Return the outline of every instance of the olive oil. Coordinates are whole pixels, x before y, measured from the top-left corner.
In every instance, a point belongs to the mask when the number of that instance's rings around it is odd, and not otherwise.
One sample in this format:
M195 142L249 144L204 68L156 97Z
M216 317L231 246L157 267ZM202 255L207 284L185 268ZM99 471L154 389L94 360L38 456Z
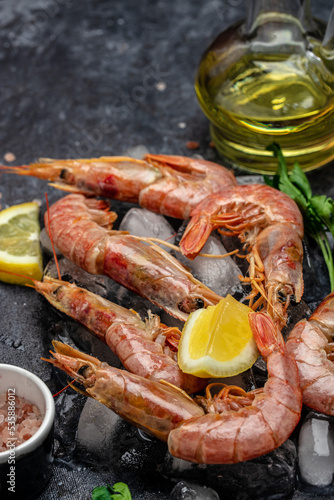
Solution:
M297 160L304 170L310 170L326 163L334 158L334 79L332 73L315 53L299 54L287 54L261 53L244 55L238 60L229 65L219 53L209 49L203 58L199 68L195 86L201 107L211 121L211 135L218 151L228 163L250 170L265 173L274 173L278 164L266 147L273 142L277 142L281 147L286 158L290 169Z

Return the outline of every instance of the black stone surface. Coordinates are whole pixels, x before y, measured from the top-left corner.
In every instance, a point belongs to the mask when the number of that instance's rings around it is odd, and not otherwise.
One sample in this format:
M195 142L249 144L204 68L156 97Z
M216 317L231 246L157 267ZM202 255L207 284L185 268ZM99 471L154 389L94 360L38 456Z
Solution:
M1 0L0 5L0 161L6 163L5 154L11 151L16 157L14 164L30 163L40 157L66 158L124 154L131 146L144 145L153 153L192 155L186 146L186 141L199 141L199 149L195 152L209 159L221 162L209 145L210 140L207 120L200 111L193 88L195 71L202 53L211 40L232 22L244 14L245 1L239 0L113 0ZM94 486L121 481L128 483L135 500L168 499L175 483L152 470L151 475L135 469L116 470L90 467L73 457L73 450L78 412L67 411L66 397L70 399L79 411L84 401L83 396L63 395L57 400L57 436L65 436L66 447L57 442L53 476L47 489L39 496L39 500L89 500ZM39 360L50 348L50 330L57 328L57 316L33 290L0 283L0 361L24 367L42 378L54 393L62 387L48 364ZM46 209L44 193L48 193L50 204L63 195L36 179L2 175L0 180L1 208L39 198L42 204L41 213ZM334 196L333 164L308 174L315 193ZM328 20L332 1L319 0L313 7L315 16Z

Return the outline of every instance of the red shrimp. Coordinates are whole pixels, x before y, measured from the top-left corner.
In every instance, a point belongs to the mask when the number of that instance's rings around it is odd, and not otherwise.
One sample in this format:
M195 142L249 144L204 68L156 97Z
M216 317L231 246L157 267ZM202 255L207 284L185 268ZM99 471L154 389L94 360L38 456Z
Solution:
M193 401L182 391L158 382L153 382L108 366L96 359L58 342L53 343L55 351L51 363L66 372L86 388L86 394L103 403L128 421L157 437L168 442L168 448L172 455L192 462L213 464L220 463L234 463L251 459L271 451L282 444L289 436L299 421L302 404L302 398L299 386L298 370L294 359L288 355L280 332L269 316L264 314L251 312L249 318L251 327L260 352L267 361L269 379L263 388L247 393L239 388L224 386L218 395L211 396L210 385L207 390L207 398L199 397Z
M166 441L168 437L169 432L181 422L203 414L203 410L184 392L169 384L152 381L131 373L113 367L58 341L53 341L53 346L56 352L52 353L55 359L51 360L41 358L64 371L85 387L86 395L96 399L110 408L123 418L160 439Z
M43 282L33 280L35 290L42 295L56 308L88 328L90 332L109 346L112 351L116 354L126 369L145 378L158 381L162 379L190 393L196 392L206 386L206 380L182 372L177 363L177 352L173 353L170 347L169 338L172 337L171 342L173 346L182 333L175 327L169 328L160 322L160 318L156 315L149 314L148 319L143 322L137 313L107 300L85 289L64 281L45 276Z
M331 292L322 302L306 322L305 318L296 324L289 336L287 342L287 348L289 353L296 360L299 372L300 382L303 398L303 402L308 406L320 412L330 415L334 415L334 345L333 341L334 331L334 292Z
M191 213L191 219L180 243L182 253L192 260L200 252L211 232L217 228L222 234L231 235L238 235L245 248L249 251L247 258L249 262L249 281L258 283L257 287L253 286L250 305L252 306L254 298L258 293L258 286L262 291L262 296L253 306L255 308L265 303L264 295L268 300L267 311L280 323L284 323L286 318L286 310L289 305L290 297L294 294L296 302L300 301L303 291L302 265L303 253L302 241L304 232L302 216L295 202L287 195L271 187L264 185L243 185L235 187L227 188L224 192L211 196L198 205Z
M42 159L38 162L30 165L18 167L6 166L0 167L7 172L32 176L51 181L53 186L63 190L92 196L101 196L118 200L139 203L142 207L161 214L182 219L189 218L191 210L210 194L220 192L228 186L233 186L237 184L234 174L226 168L215 163L203 160L179 156L157 155L147 154L142 161L126 157L105 157L90 159L62 160Z
M109 229L117 214L107 211L108 205L103 200L87 199L82 195L74 194L61 199L51 206L49 213L45 213L45 224L47 232L51 233L54 243L65 256L81 268L92 274L104 274L165 310L172 315L184 321L192 311L205 306L217 304L222 298L193 277L178 261L165 251L156 245L145 240Z

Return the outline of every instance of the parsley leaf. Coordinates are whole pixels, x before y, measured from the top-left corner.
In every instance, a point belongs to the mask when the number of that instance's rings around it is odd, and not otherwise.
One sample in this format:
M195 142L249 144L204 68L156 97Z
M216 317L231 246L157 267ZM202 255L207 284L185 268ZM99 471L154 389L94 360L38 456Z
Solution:
M94 488L92 495L92 500L132 500L131 494L128 487L125 483L119 482L110 487L110 485L98 487Z
M330 281L331 289L334 290L334 268L333 257L326 232L328 229L334 238L334 201L324 195L312 195L312 190L306 175L296 162L291 172L288 171L285 159L279 145L274 143L266 148L273 152L278 160L278 172L272 177L264 176L265 183L280 190L290 196L298 205L304 218L305 229L308 234L317 242L321 249L328 269Z

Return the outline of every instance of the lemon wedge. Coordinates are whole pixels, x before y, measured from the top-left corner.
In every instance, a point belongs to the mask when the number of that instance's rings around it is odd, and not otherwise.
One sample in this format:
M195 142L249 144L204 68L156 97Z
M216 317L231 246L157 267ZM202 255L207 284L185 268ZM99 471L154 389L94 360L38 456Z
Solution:
M37 280L41 279L43 272L41 248L39 242L40 227L38 218L39 212L39 207L37 203L32 202L12 206L4 210L0 211L0 269L9 272L27 276ZM0 280L5 282L23 285L30 282L26 278L0 272Z
M229 295L214 306L210 306L206 309L200 309L190 314L184 326L179 344L178 357L178 362L182 371L200 377L229 377L243 372L253 365L259 354L248 320L248 314L252 310Z

